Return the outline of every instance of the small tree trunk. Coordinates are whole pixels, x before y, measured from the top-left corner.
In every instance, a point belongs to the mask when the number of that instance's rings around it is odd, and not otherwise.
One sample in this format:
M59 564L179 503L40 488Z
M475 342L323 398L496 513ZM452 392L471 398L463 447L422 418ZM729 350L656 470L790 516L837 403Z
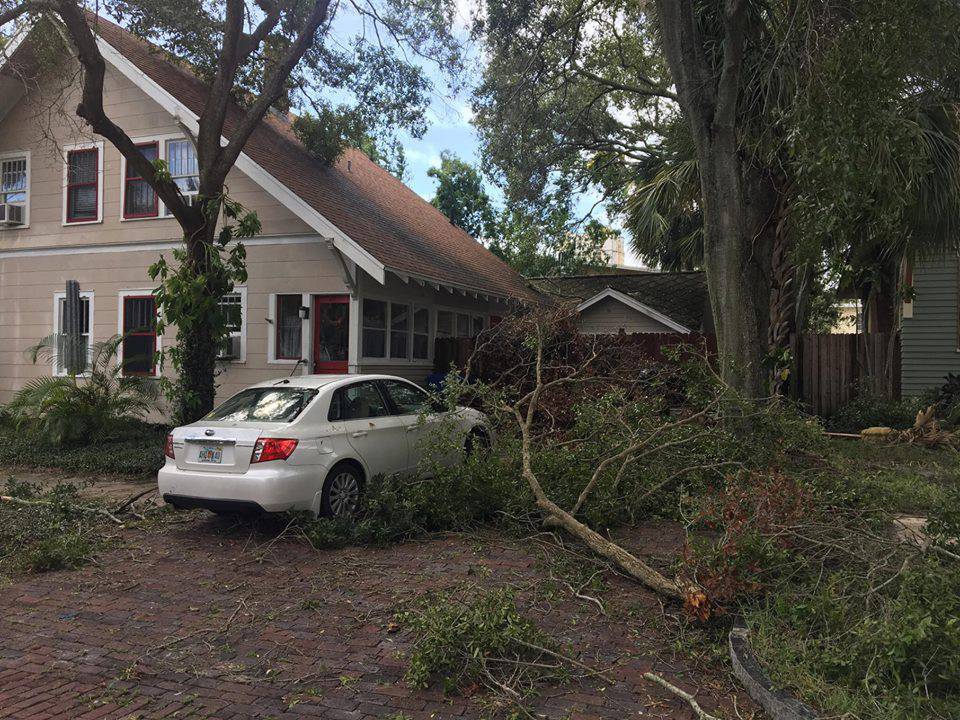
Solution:
M177 342L180 359L179 375L176 381L177 388L175 414L176 422L184 424L194 422L207 414L213 409L216 391L216 361L219 353L218 338L214 337L214 321L207 315L199 315L189 324L177 328ZM196 277L206 277L209 270L209 255L213 242L215 224L208 223L186 234L185 241L188 252L188 261Z

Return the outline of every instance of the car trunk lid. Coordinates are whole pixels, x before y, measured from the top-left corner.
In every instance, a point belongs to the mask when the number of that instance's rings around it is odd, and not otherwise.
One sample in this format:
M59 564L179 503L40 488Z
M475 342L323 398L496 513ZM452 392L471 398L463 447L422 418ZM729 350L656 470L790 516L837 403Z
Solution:
M210 423L176 428L173 433L175 461L178 468L185 470L219 473L245 473L249 468L252 454L255 444L263 432L262 427L241 426L237 424Z

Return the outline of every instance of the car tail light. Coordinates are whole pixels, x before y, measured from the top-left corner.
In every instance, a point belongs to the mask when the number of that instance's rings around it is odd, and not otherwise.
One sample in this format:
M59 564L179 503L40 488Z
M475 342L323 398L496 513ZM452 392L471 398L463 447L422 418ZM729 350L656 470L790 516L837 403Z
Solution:
M174 452L174 439L172 434L167 434L164 447L164 452L165 456L171 459L175 459Z
M299 440L293 439L286 439L266 438L256 442L253 452L251 462L256 463L277 460L286 460L293 452L297 446Z

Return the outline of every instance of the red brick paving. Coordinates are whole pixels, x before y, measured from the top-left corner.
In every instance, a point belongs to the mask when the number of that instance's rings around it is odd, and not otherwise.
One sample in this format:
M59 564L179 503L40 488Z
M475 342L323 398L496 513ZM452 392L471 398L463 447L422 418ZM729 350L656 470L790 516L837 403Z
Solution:
M603 599L610 616L564 591L544 591L543 548L537 542L504 540L493 535L457 536L388 548L315 551L304 544L196 513L162 531L126 530L123 547L109 551L86 569L27 577L0 590L0 718L20 720L158 718L325 718L329 720L479 718L488 715L489 696L446 696L439 690L412 690L402 681L410 638L390 625L400 606L430 590L465 583L517 585L527 614L592 666L612 668L613 686L598 678L543 689L532 706L538 716L574 720L609 718L693 718L685 703L641 677L651 668L697 696L703 707L733 719L733 699L743 719L756 712L720 667L705 667L675 653L659 601L633 584L610 575ZM634 540L644 547L660 547L671 534L656 526Z

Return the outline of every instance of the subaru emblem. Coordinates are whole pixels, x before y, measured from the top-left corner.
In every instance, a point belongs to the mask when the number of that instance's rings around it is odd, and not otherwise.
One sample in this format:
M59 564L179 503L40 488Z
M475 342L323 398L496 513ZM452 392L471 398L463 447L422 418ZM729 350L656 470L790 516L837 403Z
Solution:
M213 436L215 432L213 429L206 429L205 431L205 435L208 436Z

